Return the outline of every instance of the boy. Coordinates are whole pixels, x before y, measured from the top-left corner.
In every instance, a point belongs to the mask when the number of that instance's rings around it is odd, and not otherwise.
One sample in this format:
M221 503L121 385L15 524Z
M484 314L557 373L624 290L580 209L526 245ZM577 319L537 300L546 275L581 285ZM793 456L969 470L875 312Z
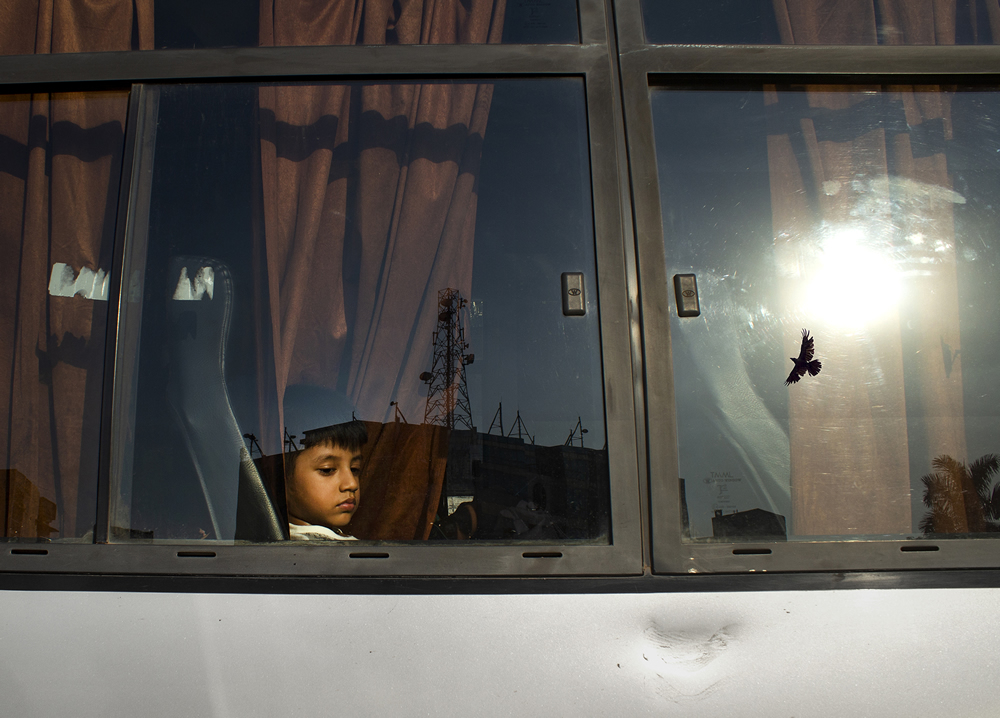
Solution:
M361 450L368 440L367 430L361 421L352 421L304 432L303 449L291 454L286 473L286 493L290 538L294 540L357 540L344 531L358 507L360 491Z

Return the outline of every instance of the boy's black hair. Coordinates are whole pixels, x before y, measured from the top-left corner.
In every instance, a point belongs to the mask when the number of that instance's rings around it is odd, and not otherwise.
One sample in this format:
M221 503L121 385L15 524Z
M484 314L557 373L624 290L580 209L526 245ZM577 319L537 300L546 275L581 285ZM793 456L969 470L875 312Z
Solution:
M316 445L327 443L344 448L353 453L358 453L368 440L367 430L363 422L355 420L348 422L305 431L300 450L290 452L285 454L285 476L289 477L294 474L296 462L302 451Z
M339 446L352 452L358 452L368 442L368 432L363 422L356 420L305 431L302 442L303 450L319 444L327 443Z

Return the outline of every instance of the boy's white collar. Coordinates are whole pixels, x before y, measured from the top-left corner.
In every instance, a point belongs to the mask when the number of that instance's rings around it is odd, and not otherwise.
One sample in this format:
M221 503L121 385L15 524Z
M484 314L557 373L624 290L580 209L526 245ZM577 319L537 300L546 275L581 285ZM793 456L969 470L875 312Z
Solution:
M303 526L289 523L289 533L292 540L308 541L311 540L357 540L355 537L339 533L324 526L316 525L307 525Z

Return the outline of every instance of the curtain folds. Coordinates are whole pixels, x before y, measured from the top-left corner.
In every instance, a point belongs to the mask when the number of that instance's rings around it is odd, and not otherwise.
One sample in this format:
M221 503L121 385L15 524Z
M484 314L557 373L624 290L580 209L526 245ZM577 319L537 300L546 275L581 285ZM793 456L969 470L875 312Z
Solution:
M260 45L267 46L424 44L468 44L499 43L502 37L505 0L260 0Z
M814 45L955 45L959 9L955 0L773 0L778 30L783 44ZM993 38L1000 37L1000 5L997 0L985 0L986 17L977 16L975 2L968 5L971 17L961 18L965 22L971 22L973 33L983 32L989 26Z
M5 201L0 223L0 370L9 381L0 397L0 456L5 463L2 522L8 537L76 537L91 530L95 519L98 440L108 302L101 295L101 279L110 269L128 92L13 95L0 99L0 193ZM44 0L3 4L0 19L0 54L23 54L135 49L138 37L145 47L152 47L152 5L148 2Z
M153 49L153 0L19 0L0 4L0 55L95 52Z
M795 385L789 392L793 533L800 535L895 534L911 532L910 470L911 446L919 447L921 466L942 454L966 461L961 367L958 362L946 373L940 359L942 345L960 348L953 205L960 200L952 193L944 146L951 136L950 98L935 87L836 87L836 91L807 86L800 92L766 92L767 102L785 118L798 115L798 127L771 130L768 141L776 257L788 314L808 321L823 357L823 371L816 381ZM782 42L800 44L876 44L876 13L885 44L954 44L956 3L938 0L854 0L797 2L774 0ZM860 296L849 322L826 320L801 313L807 284L838 249L850 253L859 241L869 249L898 258L907 291L898 311L867 305ZM786 357L798 353L801 326L788 324L785 339ZM916 402L927 421L907 423L907 401ZM855 266L864 271L865 254L854 254Z
M419 422L425 410L420 374L430 368L432 335L436 324L438 290L453 288L470 297L476 206L476 181L492 91L491 84L443 82L439 83L299 86L261 86L259 96L264 237L271 346L261 348L260 366L273 365L279 407L287 385L303 384L329 388L346 397L363 420L391 421L394 401L403 415ZM339 2L289 2L264 0L261 4L262 45L500 42L504 0L343 0ZM384 449L366 462L365 476L391 477L396 484L379 499L381 521L365 519L373 494L365 494L357 520L368 538L426 538L431 524L421 518L418 529L400 529L404 517L426 516L428 501L435 507L444 476L444 461L432 458L448 443L444 428L386 426L375 440ZM265 452L280 450L280 435L265 437ZM421 443L421 449L411 453L408 442Z

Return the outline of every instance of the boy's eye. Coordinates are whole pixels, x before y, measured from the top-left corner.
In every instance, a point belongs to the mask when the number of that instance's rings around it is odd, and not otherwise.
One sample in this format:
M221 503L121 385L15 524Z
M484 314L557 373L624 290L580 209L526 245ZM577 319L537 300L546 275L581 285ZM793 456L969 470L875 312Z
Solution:
M331 475L335 472L335 468L331 467L320 467L316 470L322 475L327 476Z

